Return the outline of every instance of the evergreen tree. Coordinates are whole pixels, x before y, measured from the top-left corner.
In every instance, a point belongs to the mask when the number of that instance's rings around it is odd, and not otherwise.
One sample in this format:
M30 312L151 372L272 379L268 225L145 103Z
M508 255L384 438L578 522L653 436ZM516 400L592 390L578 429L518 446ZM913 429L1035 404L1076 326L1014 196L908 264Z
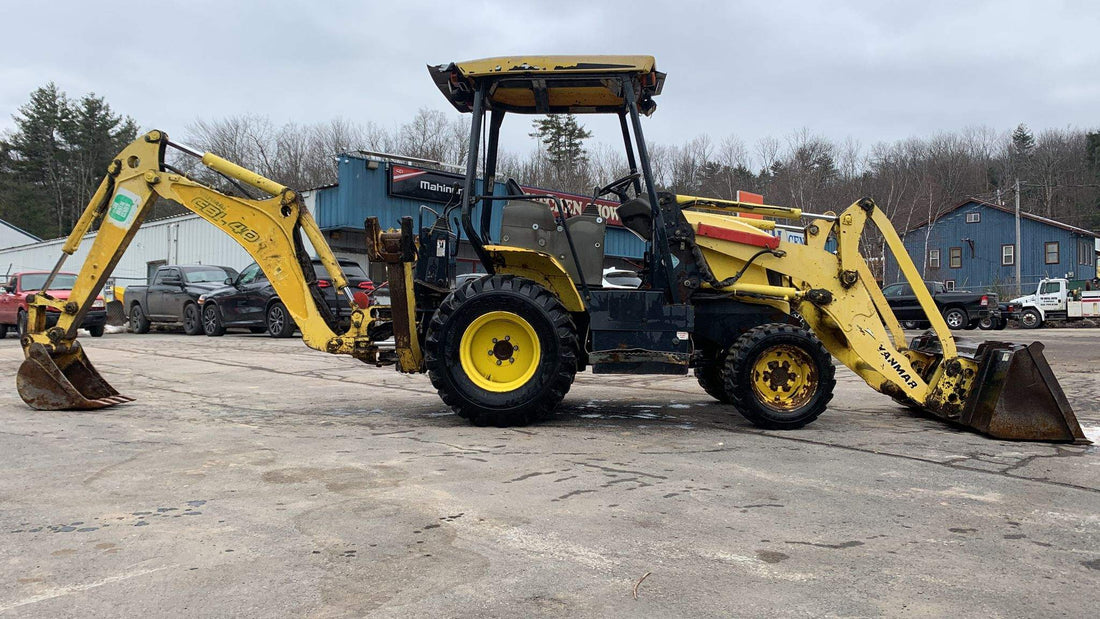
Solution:
M15 131L0 143L0 216L14 224L42 237L61 236L69 231L97 187L111 160L122 148L136 137L137 126L133 119L116 115L102 98L89 94L76 101L71 100L52 82L31 93L29 102L21 107L14 117Z
M1017 157L1026 159L1031 155L1035 145L1034 137L1026 125L1021 122L1012 134L1012 142L1013 154Z
M535 132L529 135L538 139L545 146L548 162L553 170L555 179L564 190L584 191L588 189L585 185L588 160L583 140L591 137L591 133L578 123L572 114L551 115L532 121Z

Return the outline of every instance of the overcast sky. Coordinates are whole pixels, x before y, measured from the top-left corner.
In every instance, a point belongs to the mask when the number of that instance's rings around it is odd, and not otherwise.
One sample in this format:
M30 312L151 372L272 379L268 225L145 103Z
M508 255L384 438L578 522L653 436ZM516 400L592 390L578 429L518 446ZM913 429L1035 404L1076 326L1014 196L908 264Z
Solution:
M644 124L649 141L679 143L704 132L718 140L735 133L751 147L762 136L782 137L801 127L838 141L852 136L864 145L983 124L1006 132L1023 121L1035 130L1052 127L1100 128L1100 3L1092 1L896 2L733 2L564 0L532 3L463 0L447 2L290 1L244 2L199 0L112 6L91 0L0 0L5 28L0 41L0 131L12 128L11 118L32 90L52 80L72 97L92 92L105 97L116 111L133 116L144 129L159 128L180 136L190 121L250 113L267 115L277 122L313 123L337 117L394 128L421 106L451 111L428 77L424 65L498 55L628 53L652 54L668 77L657 113ZM507 145L514 150L527 149L526 126L513 122ZM618 135L603 133L603 141L614 142Z

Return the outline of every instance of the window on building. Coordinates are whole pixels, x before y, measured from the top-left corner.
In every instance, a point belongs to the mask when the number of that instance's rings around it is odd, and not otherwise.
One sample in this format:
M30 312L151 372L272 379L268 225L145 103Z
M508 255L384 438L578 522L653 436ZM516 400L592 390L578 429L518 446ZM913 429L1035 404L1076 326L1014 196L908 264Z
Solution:
M980 223L981 217L981 212L970 212L966 214L966 223Z
M947 291L951 291L955 290L955 284L956 284L955 280L945 280L944 282L945 290Z
M1095 257L1094 242L1090 239L1079 239L1077 248L1078 258L1078 264L1086 266L1092 266L1094 262Z
M927 262L928 268L932 269L936 269L940 268L941 257L940 256L940 249L929 249L928 252Z
M1045 242L1044 246L1045 264L1056 264L1060 263L1060 247L1059 242Z
M949 249L949 267L954 269L961 268L962 264L962 247L953 247Z
M1002 244L1002 255L1001 262L1002 266L1011 266L1015 264L1015 246L1011 244Z

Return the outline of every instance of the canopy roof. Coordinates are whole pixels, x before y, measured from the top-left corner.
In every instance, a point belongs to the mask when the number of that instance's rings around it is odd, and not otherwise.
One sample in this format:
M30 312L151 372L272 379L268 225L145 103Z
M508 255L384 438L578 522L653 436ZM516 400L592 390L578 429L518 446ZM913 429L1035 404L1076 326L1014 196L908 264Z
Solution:
M655 70L655 57L642 55L628 56L597 55L593 56L534 56L489 58L427 67L437 87L459 112L472 112L473 94L483 82L489 85L487 101L488 109L531 114L574 113L619 113L626 109L621 83L624 77L633 85L640 112L649 115L656 107L651 98L660 94L666 75Z

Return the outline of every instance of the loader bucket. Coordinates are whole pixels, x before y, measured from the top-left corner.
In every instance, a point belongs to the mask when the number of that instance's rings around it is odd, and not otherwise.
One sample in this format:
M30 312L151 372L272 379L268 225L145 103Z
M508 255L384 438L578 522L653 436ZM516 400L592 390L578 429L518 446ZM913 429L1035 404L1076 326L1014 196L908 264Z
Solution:
M26 358L19 368L16 378L17 389L22 399L31 407L38 410L91 410L131 401L134 399L122 396L105 381L94 368L78 343L74 342L70 351L54 357L41 343L30 343L26 353Z
M1002 342L984 342L974 347L972 343L961 341L957 345L960 357L973 359L978 365L972 389L958 415L946 415L933 411L937 415L977 430L994 438L1013 440L1027 440L1089 444L1065 395L1043 354L1044 345L1038 341L1027 345ZM915 351L919 344L915 341Z

